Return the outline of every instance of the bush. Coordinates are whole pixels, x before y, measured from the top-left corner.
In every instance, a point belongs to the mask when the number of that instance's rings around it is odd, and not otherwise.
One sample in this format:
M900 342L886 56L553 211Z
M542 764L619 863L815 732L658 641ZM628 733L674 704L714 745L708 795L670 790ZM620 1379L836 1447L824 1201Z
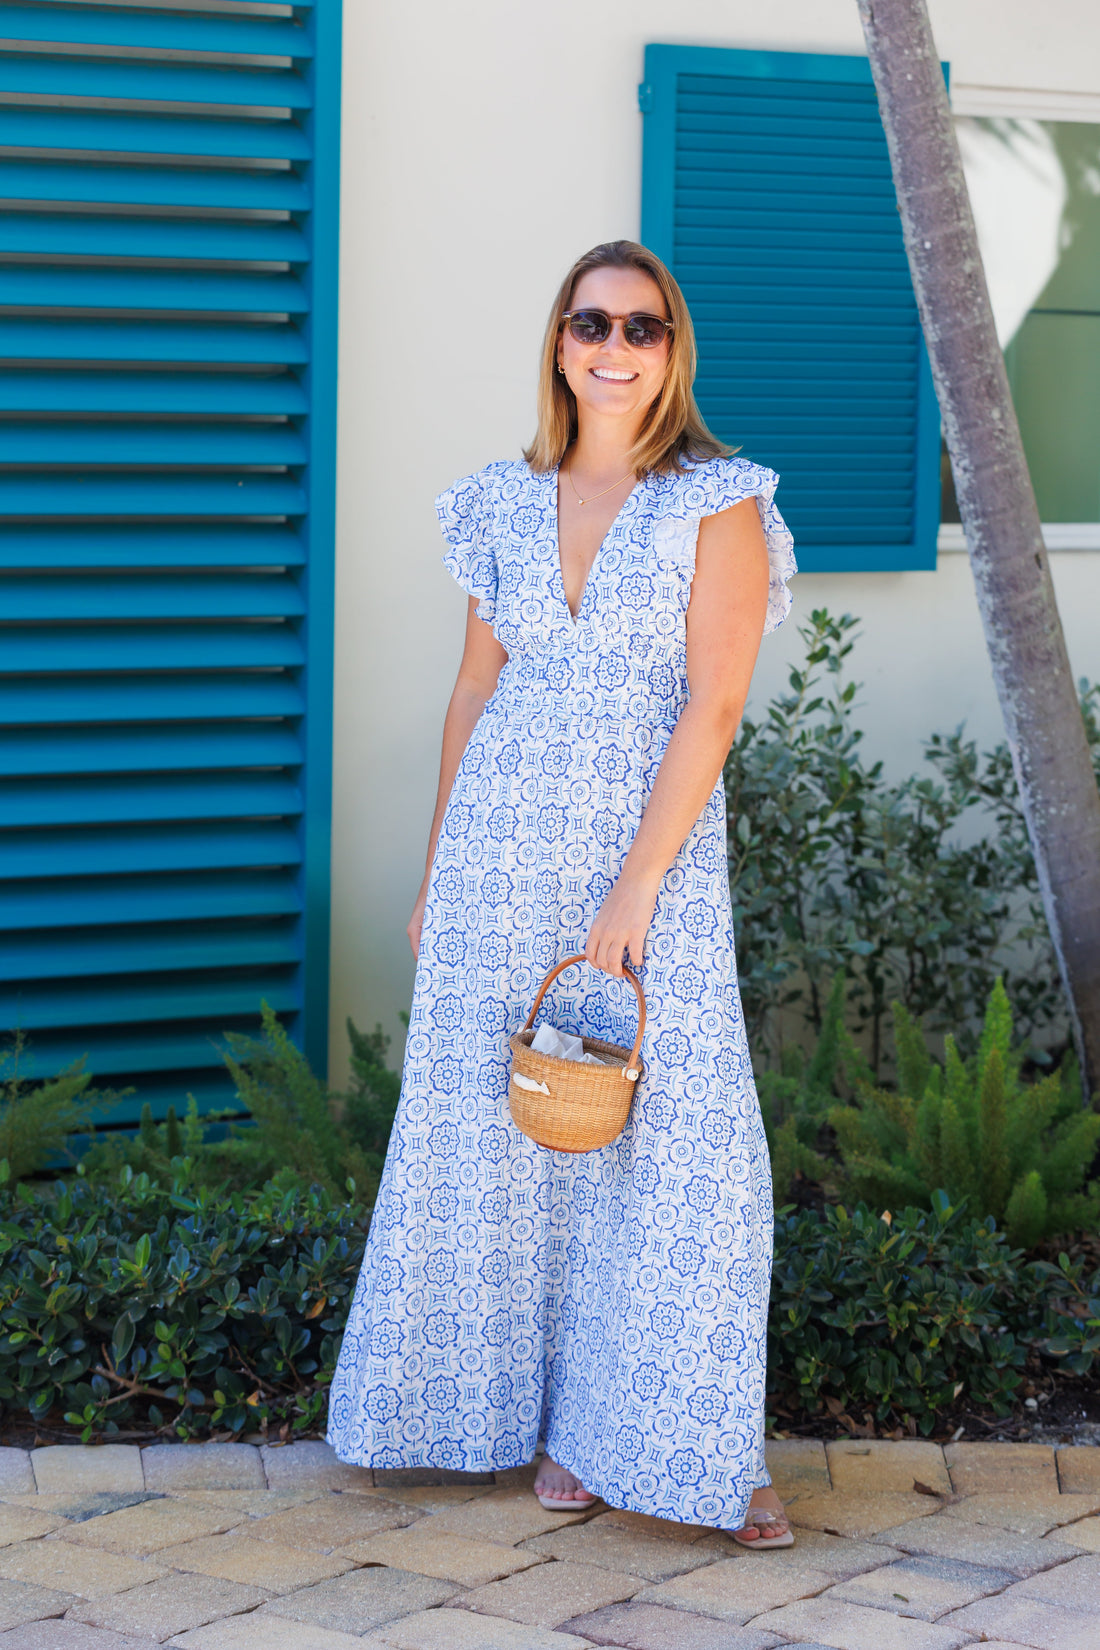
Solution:
M990 995L979 1046L972 1059L964 1062L950 1033L942 1066L931 1058L921 1028L900 1004L894 1004L898 1081L896 1093L874 1086L856 1072L856 1103L828 1109L842 1165L838 1177L842 1194L867 1199L879 1207L912 1201L929 1208L938 1189L977 1217L992 1216L1005 1230L1009 1241L1030 1248L1047 1236L1096 1226L1100 1218L1100 1182L1084 1183L1100 1139L1100 1114L1082 1109L1080 1086L1072 1065L1031 1083L1021 1079L1022 1050L1013 1046L1011 1009L1000 980ZM821 1101L814 1095L812 1116L820 1117Z
M192 1185L243 1192L273 1180L281 1190L321 1187L335 1200L351 1186L368 1203L374 1198L400 1089L400 1076L384 1064L389 1041L378 1028L366 1035L347 1021L352 1048L352 1088L345 1094L332 1093L315 1075L271 1009L264 1004L259 1037L228 1033L226 1062L237 1088L238 1107L251 1113L248 1124L231 1123L228 1138L224 1132L225 1113L200 1116L191 1098L182 1121L171 1106L164 1124L155 1124L146 1106L136 1136L100 1137L83 1157L83 1170L91 1182L114 1181L123 1165L159 1184L168 1184L183 1171Z
M25 1188L0 1204L0 1406L39 1421L62 1414L87 1437L136 1424L188 1436L285 1426L293 1431L315 1429L320 1422L362 1253L366 1221L361 1210L335 1204L322 1189L281 1191L275 1186L227 1198L200 1185L188 1165L166 1186L134 1173L126 1165L113 1184L92 1185L82 1178L46 1190Z
M335 1203L320 1189L213 1194L184 1169L166 1186L124 1167L113 1183L0 1189L0 1409L40 1425L59 1426L63 1417L85 1437L159 1432L183 1438L279 1429L284 1434L318 1431L363 1250L366 1211ZM975 1221L937 1197L930 1212L910 1209L880 1218L865 1207L778 1215L770 1322L769 1396L785 1410L872 1412L882 1427L909 1426L928 1433L958 1401L1008 1410L1027 1354L1054 1357L1073 1372L1088 1372L1100 1339L1097 1317L1100 1277L1086 1279L1080 1263L1025 1263L991 1221Z
M0 1164L6 1165L5 1174L16 1180L35 1172L50 1159L64 1153L69 1135L90 1129L92 1113L111 1103L117 1097L92 1090L90 1076L81 1060L45 1082L34 1084L22 1078L20 1068L26 1045L21 1032L16 1034L11 1051L0 1055Z
M801 631L806 657L759 721L745 717L725 769L730 872L741 986L752 1045L780 1062L783 1019L792 1015L816 1033L823 1027L828 983L841 971L849 978L848 1007L876 1078L882 1075L891 1004L895 999L934 1030L951 1030L969 1045L977 1009L1002 975L1027 1037L1060 1044L1068 1035L1065 1011L1008 753L1003 745L981 756L960 731L930 739L926 754L939 775L887 782L880 763L866 763L855 721L856 684L846 679L855 620L816 610ZM1082 687L1086 725L1100 774L1099 690Z
M769 1374L773 1399L790 1410L870 1411L877 1421L932 1432L938 1416L962 1399L1003 1414L1009 1411L1031 1343L1043 1332L1043 1277L1034 1265L1024 1265L991 1221L974 1221L937 1196L930 1211L909 1209L881 1218L862 1205L851 1211L831 1207L823 1215L782 1212L777 1220L769 1337Z

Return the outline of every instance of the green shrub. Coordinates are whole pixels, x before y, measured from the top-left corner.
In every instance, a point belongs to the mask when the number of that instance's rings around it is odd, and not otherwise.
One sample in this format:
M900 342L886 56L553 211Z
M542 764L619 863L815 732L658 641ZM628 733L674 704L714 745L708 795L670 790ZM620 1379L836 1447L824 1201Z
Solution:
M321 1189L221 1194L199 1185L185 1159L174 1181L161 1185L124 1167L113 1183L70 1182L0 1191L0 1411L57 1427L63 1416L86 1437L158 1431L188 1437L279 1428L283 1433L318 1431L363 1250L366 1211L335 1202ZM1026 1355L1037 1352L1072 1370L1087 1373L1100 1340L1100 1276L1087 1280L1079 1263L1025 1263L991 1221L975 1221L938 1198L930 1211L903 1210L886 1219L861 1207L778 1216L770 1319L769 1397L781 1409L871 1411L887 1429L910 1423L927 1434L960 1398L1003 1412L1010 1406Z
M226 1063L236 1085L238 1105L229 1113L200 1114L192 1097L181 1120L172 1106L164 1123L155 1124L146 1105L136 1135L101 1136L83 1157L83 1169L88 1180L113 1182L124 1165L160 1184L168 1184L183 1171L194 1185L243 1193L273 1180L282 1190L320 1186L335 1200L352 1184L358 1196L370 1203L376 1190L400 1089L400 1076L384 1064L389 1041L378 1028L366 1035L347 1021L352 1048L352 1086L346 1094L331 1093L315 1075L271 1009L264 1004L260 1036L228 1033ZM232 1122L226 1138L225 1115L238 1116L242 1108L250 1114L248 1123Z
M22 1033L16 1033L11 1050L0 1055L0 1165L5 1165L4 1174L17 1181L37 1172L65 1151L68 1136L91 1129L91 1115L112 1103L118 1097L91 1089L91 1074L84 1070L84 1061L76 1062L54 1077L37 1084L24 1079L20 1069L26 1046Z
M938 1196L930 1210L907 1209L882 1218L864 1207L827 1209L823 1216L782 1211L777 1220L769 1335L769 1375L772 1399L789 1410L817 1410L830 1400L856 1416L869 1410L880 1423L913 1424L927 1435L960 1398L1002 1414L1009 1411L1031 1343L1044 1332L1043 1277L1035 1266L1023 1264L991 1221L975 1221Z
M816 610L801 631L806 656L760 719L745 717L725 768L730 874L741 986L752 1046L779 1065L785 1018L822 1030L828 981L846 973L850 1020L867 1050L876 1078L882 1077L892 1001L937 1031L951 1030L969 1046L978 1008L1001 975L1027 1038L1063 1043L1068 1026L1007 748L980 755L961 733L931 738L926 753L938 776L887 782L881 763L866 762L855 721L857 685L846 679L855 620ZM1083 710L1100 775L1099 689L1082 686Z
M276 1186L228 1197L200 1185L185 1162L175 1180L164 1186L124 1166L114 1184L91 1185L83 1177L51 1189L22 1188L19 1197L0 1196L0 1407L41 1422L50 1413L80 1427L85 1438L135 1424L174 1429L181 1437L283 1424L296 1431L319 1425L362 1252L365 1222L362 1212L334 1201L322 1190L280 1192Z
M1020 1077L1022 1050L1014 1046L1012 1016L1005 989L999 980L990 995L978 1049L966 1062L949 1034L942 1066L931 1058L921 1028L901 1004L894 1004L898 1083L896 1093L856 1080L856 1103L832 1107L828 1114L842 1162L841 1188L853 1197L866 1198L880 1208L911 1201L928 1207L938 1188L977 1216L991 1216L1005 1228L1009 1241L1030 1248L1047 1235L1095 1227L1100 1219L1100 1182L1084 1183L1100 1138L1100 1114L1082 1109L1079 1084L1059 1070L1028 1084Z

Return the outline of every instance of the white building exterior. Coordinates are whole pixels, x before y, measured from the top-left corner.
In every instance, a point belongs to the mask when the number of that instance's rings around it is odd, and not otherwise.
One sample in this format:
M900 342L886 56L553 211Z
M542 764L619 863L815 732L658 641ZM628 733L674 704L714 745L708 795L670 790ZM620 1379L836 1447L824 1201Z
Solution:
M636 94L648 42L845 54L864 51L855 0L546 0L539 5L500 0L345 1L331 1029L332 1073L338 1080L346 1064L345 1018L399 1032L398 1011L408 1004L414 964L403 932L421 874L436 781L442 719L460 651L466 600L441 567L433 496L455 477L518 451L532 434L536 360L550 300L570 261L595 242L639 234L642 125ZM797 643L797 619L819 605L859 616L864 634L855 657L870 748L897 774L918 767L923 738L962 722L985 744L1001 733L961 531L944 527L937 572L803 575L796 581L793 619L765 643L753 688L756 703L780 686ZM937 45L951 67L952 101L959 115L1100 123L1100 11L1093 0L930 0ZM1061 523L1050 539L1055 581L1075 671L1100 677L1100 525Z

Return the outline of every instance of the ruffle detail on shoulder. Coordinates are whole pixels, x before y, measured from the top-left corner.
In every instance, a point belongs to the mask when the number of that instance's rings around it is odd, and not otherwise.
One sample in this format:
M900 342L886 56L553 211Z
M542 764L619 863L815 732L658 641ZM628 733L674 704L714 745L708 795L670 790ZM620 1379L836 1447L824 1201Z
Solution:
M718 513L749 497L756 498L767 545L770 570L768 607L763 634L774 631L790 611L793 602L788 583L797 571L792 535L773 501L779 477L774 471L740 457L710 459L682 476L666 478L670 485L668 501L661 507L661 514L681 519L698 519Z
M494 502L493 483L497 474L507 466L505 461L498 461L473 474L460 479L436 498L435 505L441 528L448 547L442 559L445 566L465 592L478 600L478 617L488 624L494 620L498 585L498 569L494 543Z

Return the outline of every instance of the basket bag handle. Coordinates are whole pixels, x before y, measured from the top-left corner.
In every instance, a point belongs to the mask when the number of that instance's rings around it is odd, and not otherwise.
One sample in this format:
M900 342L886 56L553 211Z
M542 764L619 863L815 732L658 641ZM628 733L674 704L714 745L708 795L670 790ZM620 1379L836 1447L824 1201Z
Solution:
M631 1053L628 1067L624 1068L624 1075L633 1082L640 1075L639 1056L646 1020L646 1003L641 983L631 968L624 963L624 975L629 979L637 996L639 1013L637 1034ZM537 1013L547 989L564 970L576 963L588 961L583 952L569 956L550 970L543 980L522 1030L532 1030Z

